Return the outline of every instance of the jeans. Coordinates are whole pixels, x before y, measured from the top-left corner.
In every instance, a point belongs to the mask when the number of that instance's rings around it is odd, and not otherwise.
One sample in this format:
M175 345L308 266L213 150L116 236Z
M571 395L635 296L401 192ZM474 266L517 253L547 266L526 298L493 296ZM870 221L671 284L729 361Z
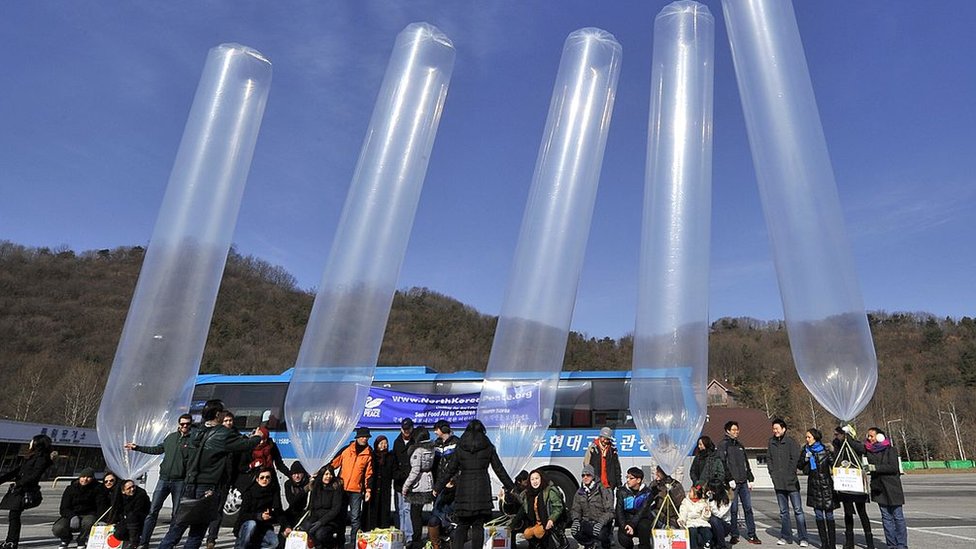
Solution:
M244 549L249 546L253 546L252 538L258 535L262 536L260 547L263 549L275 549L278 545L278 538L273 526L264 524L260 525L254 520L249 520L242 523L239 529L237 540L235 543L235 549Z
M790 504L792 506L797 528L797 541L808 541L805 520L800 492L795 491L775 490L780 513L781 527L780 538L788 541L792 538L792 534L789 514Z
M727 546L725 539L731 531L731 524L714 515L709 518L709 522L712 530L712 539L715 543L712 545L717 549L725 549Z
M362 493L354 492L346 492L346 494L349 499L349 512L348 516L351 529L351 536L354 540L357 533L361 528L361 518L364 496Z
M814 509L815 517L816 521L834 521L834 515L832 510L826 511L819 509Z
M886 544L891 549L906 549L908 546L908 537L907 526L903 511L903 506L899 505L893 506L888 506L879 504Z
M732 538L736 538L741 537L738 528L738 511L740 500L744 513L747 531L747 537L751 538L756 536L756 529L754 515L751 500L751 490L744 480L742 483L737 482L731 500L731 520L732 530L731 534Z
M183 480L166 480L160 479L154 489L150 511L145 520L141 538L144 544L148 544L151 538L152 534L157 522L160 511L167 497L171 496L173 508L172 513L175 517L183 487Z
M177 524L174 520L157 549L172 549L181 539L188 526ZM183 549L199 549L209 525L205 523L189 526L189 533L186 541L183 546ZM216 486L212 485L198 484L200 485L188 485L184 487L184 492L183 497L190 498L199 498L209 491L217 491Z
M219 507L221 508L221 512L208 526L206 537L207 542L217 542L220 527L223 519L223 508L228 496L228 487L220 488L219 501Z
M399 520L399 528L403 531L404 539L412 539L413 531L410 515L410 509L411 505L406 499L400 491L395 494L395 503L397 511L397 515Z

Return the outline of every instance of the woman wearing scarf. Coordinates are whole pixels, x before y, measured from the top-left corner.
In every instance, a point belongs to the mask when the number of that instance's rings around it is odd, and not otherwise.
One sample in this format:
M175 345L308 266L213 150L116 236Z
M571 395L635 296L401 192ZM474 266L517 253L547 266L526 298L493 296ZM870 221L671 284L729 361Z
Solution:
M589 446L584 456L583 464L593 467L595 474L595 478L612 491L621 486L621 469L618 452L613 443L613 430L609 427L602 427L599 435Z
M372 461L373 475L370 480L370 485L372 496L364 511L363 530L369 531L375 528L389 528L391 524L390 510L392 499L392 483L396 464L389 450L389 442L387 437L380 435L374 440Z
M883 431L875 426L868 430L865 448L869 465L868 470L871 475L871 499L878 503L882 518L887 547L894 549L903 549L908 547L907 527L902 507L905 502L904 492L900 478L900 471L898 463L898 455Z
M805 434L806 445L802 449L797 468L802 470L808 476L807 499L807 505L814 509L816 522L822 547L828 547L832 548L836 546L836 534L833 510L841 507L834 494L831 470L833 463L833 452L822 443L822 432L812 427Z
M515 520L521 519L527 527L523 530L523 534L529 544L530 549L562 549L568 545L565 535L565 505L560 491L547 480L541 470L537 469L531 472L529 476L529 486L526 490L523 505Z
M344 532L345 505L343 499L344 490L341 480L336 477L335 471L330 464L320 469L312 481L308 510L309 514L306 520L309 541L317 548L331 549L335 547L341 547L345 541Z
M235 549L271 549L277 547L278 540L274 530L275 524L279 523L282 517L280 493L278 487L271 482L275 474L272 469L265 467L259 470L254 482L243 491L242 502L234 532L237 538Z

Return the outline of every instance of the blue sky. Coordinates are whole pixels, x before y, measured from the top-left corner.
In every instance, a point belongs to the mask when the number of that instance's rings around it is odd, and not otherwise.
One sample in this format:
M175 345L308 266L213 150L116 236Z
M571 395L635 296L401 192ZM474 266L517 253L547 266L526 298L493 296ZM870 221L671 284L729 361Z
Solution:
M147 245L208 48L223 42L238 42L262 51L274 64L273 83L234 239L239 251L282 265L307 289L318 284L395 35L410 22L427 21L448 34L457 49L456 66L398 287L425 286L494 315L501 305L564 38L575 29L595 25L614 34L623 47L623 65L572 328L596 337L619 337L633 330L646 142L653 18L666 2L358 1L340 2L5 2L0 37L5 55L0 106L0 238L32 246L67 245L76 250ZM867 310L918 311L956 317L976 315L976 256L972 218L976 205L976 74L971 57L976 48L976 1L950 0L929 8L913 1L867 2L826 0L794 2ZM707 2L716 19L711 317L736 316L776 319L783 315L719 1Z

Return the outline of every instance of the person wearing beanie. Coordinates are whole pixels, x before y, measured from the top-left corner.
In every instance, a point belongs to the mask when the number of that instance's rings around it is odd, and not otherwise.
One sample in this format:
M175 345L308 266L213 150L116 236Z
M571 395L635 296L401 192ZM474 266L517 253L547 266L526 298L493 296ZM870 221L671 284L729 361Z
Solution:
M367 427L360 427L356 430L354 440L332 460L331 465L334 469L338 469L338 475L342 482L348 504L348 522L351 527L351 535L353 539L361 529L361 517L364 502L368 503L373 495L370 485L373 474L372 451L369 445L370 432Z
M602 549L609 549L611 544L611 529L609 524L613 516L614 499L610 490L595 478L594 468L590 465L586 465L582 468L581 477L581 485L574 497L570 514L572 535L584 549L591 549L599 542Z
M614 433L612 428L606 426L600 429L599 436L588 446L583 459L583 465L593 466L595 478L612 491L621 486L621 467L618 453L613 440Z
M63 492L59 508L60 517L53 525L52 530L53 534L60 539L60 549L66 549L72 540L76 531L78 547L82 549L86 546L89 533L98 518L98 510L107 509L109 505L105 491L94 479L95 474L93 468L87 467L81 470L77 479L70 484Z
M310 486L307 472L300 462L296 460L289 469L289 478L284 485L285 500L288 506L282 517L282 536L287 537L291 530L298 526L298 522L306 510Z
M653 506L653 495L649 487L644 485L644 473L639 467L631 467L627 472L624 486L617 490L615 510L618 527L617 541L623 549L634 549L633 537L638 537L639 549L652 549L651 535L653 527L653 518L651 514Z

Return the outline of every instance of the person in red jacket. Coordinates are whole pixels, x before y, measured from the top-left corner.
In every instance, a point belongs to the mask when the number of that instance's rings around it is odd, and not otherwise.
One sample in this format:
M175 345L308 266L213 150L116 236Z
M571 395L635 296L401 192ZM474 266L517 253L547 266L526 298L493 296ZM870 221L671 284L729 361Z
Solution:
M372 454L368 443L371 435L369 429L364 426L356 429L355 439L331 461L332 467L339 470L338 474L343 483L349 505L348 514L349 523L351 527L351 536L355 536L360 529L363 503L370 501L371 497L370 481L373 474L372 467Z

